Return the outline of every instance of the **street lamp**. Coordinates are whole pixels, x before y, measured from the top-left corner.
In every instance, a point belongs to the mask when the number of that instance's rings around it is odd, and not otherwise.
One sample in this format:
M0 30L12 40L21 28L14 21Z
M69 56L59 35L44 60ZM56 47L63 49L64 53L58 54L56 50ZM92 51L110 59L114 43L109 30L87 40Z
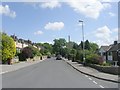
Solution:
M82 30L83 42L83 64L85 64L85 49L84 36L84 32L83 21L81 20L78 21L82 23Z

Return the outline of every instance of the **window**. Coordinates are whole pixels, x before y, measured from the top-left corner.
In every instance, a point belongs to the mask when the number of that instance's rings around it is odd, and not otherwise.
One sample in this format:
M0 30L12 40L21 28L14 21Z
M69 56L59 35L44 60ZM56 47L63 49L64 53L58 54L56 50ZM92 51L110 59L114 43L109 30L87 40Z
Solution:
M108 52L108 55L111 56L112 54L112 52Z

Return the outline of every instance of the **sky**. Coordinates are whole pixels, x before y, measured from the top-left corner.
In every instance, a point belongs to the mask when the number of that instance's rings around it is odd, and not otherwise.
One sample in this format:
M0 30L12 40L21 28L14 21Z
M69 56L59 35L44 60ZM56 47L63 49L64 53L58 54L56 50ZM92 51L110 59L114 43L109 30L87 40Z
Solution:
M107 0L105 3L106 0L102 0L102 2L99 0L77 0L79 1L72 0L61 2L57 0L50 0L52 1L32 2L2 2L2 4L0 4L0 15L2 18L2 22L0 22L1 27L0 28L4 33L5 31L8 35L12 35L15 34L18 38L22 38L26 40L30 40L33 42L46 42L53 43L53 40L57 38L65 38L68 42L68 35L70 35L71 39L71 41L77 42L78 44L83 40L82 27L82 23L78 21L81 20L83 21L83 27L85 40L89 40L89 41L97 43L99 46L104 45L108 45L113 44L114 40L118 40L118 2L111 2L111 0Z

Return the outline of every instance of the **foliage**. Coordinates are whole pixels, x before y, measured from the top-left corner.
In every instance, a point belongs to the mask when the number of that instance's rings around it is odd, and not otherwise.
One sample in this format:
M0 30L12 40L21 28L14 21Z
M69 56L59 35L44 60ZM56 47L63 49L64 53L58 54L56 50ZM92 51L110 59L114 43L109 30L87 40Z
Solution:
M95 43L90 43L90 50L95 53L96 53L97 49L98 51L99 46Z
M107 62L106 64L105 62L101 65L104 66L111 66L111 63Z
M21 59L20 59L21 61L26 61L27 58L30 58L33 57L32 49L30 47L25 47L25 48L24 47L20 55L21 56ZM22 58L23 60L21 60Z
M30 47L32 51L32 55L33 57L37 56L41 56L40 51L36 48L32 46L29 46L29 49Z
M19 57L20 61L26 61L27 58L34 58L36 56L41 56L41 54L38 49L32 46L28 46L28 47L23 48L20 54L19 53Z
M2 51L2 62L5 63L7 62L7 60L11 59L15 56L16 52L16 49L14 40L6 34L2 33L2 47L1 45Z
M85 48L86 50L90 50L90 44L88 40L86 40L85 43Z
M86 63L95 64L99 64L99 56L96 54L89 54L91 55L87 55L86 59Z
M53 51L55 54L60 53L58 54L62 54L62 50L66 44L66 40L62 38L58 39L56 39L54 40Z
M48 53L52 54L53 53L53 49L52 44L46 43L37 43L36 45L41 47L40 53L43 55L47 55Z

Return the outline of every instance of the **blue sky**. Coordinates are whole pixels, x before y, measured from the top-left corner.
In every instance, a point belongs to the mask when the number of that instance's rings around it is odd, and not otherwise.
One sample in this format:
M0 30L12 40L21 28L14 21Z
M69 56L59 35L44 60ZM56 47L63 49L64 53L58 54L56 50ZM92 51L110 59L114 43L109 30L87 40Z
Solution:
M18 36L18 38L29 39L34 42L47 42L52 43L52 41L56 38L64 38L67 40L69 34L71 36L71 40L76 42L79 43L82 39L82 30L81 23L77 22L80 20L84 20L84 25L85 39L87 39L92 42L95 42L100 45L108 45L113 43L118 37L118 3L116 2L108 2L110 3L101 2L98 0L90 0L90 2L81 2L81 0L79 0L79 2L74 1L76 0L71 0L71 2L60 2L56 0L55 1L45 2L29 3L31 2L4 2L0 7L0 14L2 17L2 27L0 27L2 31L4 31L9 34L7 35L12 35L14 34Z

